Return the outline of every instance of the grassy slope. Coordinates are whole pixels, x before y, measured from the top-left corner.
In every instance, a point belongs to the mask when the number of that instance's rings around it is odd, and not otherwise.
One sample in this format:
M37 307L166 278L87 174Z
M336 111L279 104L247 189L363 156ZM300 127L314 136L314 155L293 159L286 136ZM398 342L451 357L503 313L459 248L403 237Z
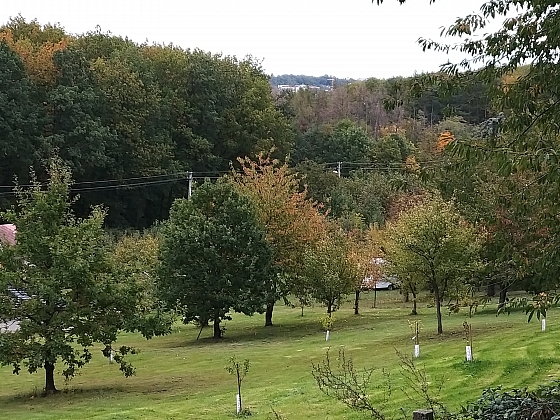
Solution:
M66 392L48 398L36 397L43 386L43 373L12 375L9 367L0 368L0 417L12 419L62 419L69 418L122 419L230 419L234 417L236 380L223 369L231 354L240 359L250 358L251 368L242 387L244 405L250 408L254 419L274 419L271 407L285 419L366 419L320 393L310 373L312 362L321 360L330 345L334 356L340 346L345 346L347 354L352 356L357 367L375 367L372 386L372 396L382 392L374 387L384 382L383 367L391 373L394 389L389 408L390 418L402 418L398 413L399 407L422 408L420 404L408 401L400 389L403 384L395 348L411 355L413 343L408 321L418 319L422 322L420 367L425 369L435 387L442 383L441 398L451 409L458 409L461 404L478 396L483 388L503 384L507 388L528 386L533 387L559 376L560 367L558 310L550 311L546 333L541 333L539 322L527 323L523 312L497 317L491 309L472 317L475 363L464 363L465 344L462 324L466 318L464 313L444 317L444 337L436 336L435 310L419 304L420 316L409 316L409 308L400 302L398 291L379 293L380 301L377 309L372 308L371 296L366 296L359 316L352 315L351 302L336 313L335 330L326 344L319 320L324 314L324 307L307 308L303 319L299 310L280 306L275 311L275 327L264 329L262 316L248 317L237 315L227 325L226 337L218 343L207 337L212 333L210 328L196 341L198 331L192 326L178 325L172 335L147 341L135 334L123 335L119 342L140 347L141 354L129 358L137 368L137 375L128 379L123 378L116 365L111 365L95 350L93 362L82 370L80 375L67 384L57 375L58 387Z

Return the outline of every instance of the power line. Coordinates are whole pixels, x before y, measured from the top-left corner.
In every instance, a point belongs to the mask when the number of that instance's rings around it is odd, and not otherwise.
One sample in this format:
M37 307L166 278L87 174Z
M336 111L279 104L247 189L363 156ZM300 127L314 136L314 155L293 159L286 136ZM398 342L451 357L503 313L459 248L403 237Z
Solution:
M185 171L167 174L154 175L91 181L82 181L74 183L70 190L73 192L84 192L108 190L140 188L155 185L160 185L188 180L190 176L192 180L217 179L221 177L220 175L233 173L242 174L242 171L228 170L218 170L214 171L201 171L195 172ZM403 169L403 164L387 164L383 166L378 166L373 162L349 162L341 161L320 164L326 169L354 169L369 171L377 170L384 171ZM415 162L419 165L441 164L442 160L431 160L433 161ZM14 195L15 191L2 191L0 196L5 196ZM0 189L9 189L13 190L14 185L0 185ZM33 187L33 184L18 185L23 188ZM348 166L354 166L350 168Z

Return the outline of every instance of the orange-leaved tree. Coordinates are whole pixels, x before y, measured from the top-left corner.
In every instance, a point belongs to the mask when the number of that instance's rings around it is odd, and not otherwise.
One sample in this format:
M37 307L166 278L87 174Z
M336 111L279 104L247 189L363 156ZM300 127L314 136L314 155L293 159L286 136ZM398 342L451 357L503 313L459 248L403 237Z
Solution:
M14 36L13 30L9 28L4 28L0 30L0 42L4 42L14 51L18 54L23 62L29 77L35 84L51 86L55 83L58 70L53 60L53 55L58 51L64 50L70 41L70 37L65 37L57 41L46 40L40 43L31 38Z
M270 284L270 293L267 302L265 326L271 326L274 304L278 299L287 297L288 294L298 288L298 278L301 274L302 266L302 256L307 248L314 246L327 235L327 229L325 217L316 203L307 198L307 192L298 190L299 184L295 174L290 172L288 166L261 154L256 161L247 157L238 159L242 166L242 174L235 174L236 182L240 190L250 198L256 209L259 220L266 231L266 237L273 249L273 256L276 273Z

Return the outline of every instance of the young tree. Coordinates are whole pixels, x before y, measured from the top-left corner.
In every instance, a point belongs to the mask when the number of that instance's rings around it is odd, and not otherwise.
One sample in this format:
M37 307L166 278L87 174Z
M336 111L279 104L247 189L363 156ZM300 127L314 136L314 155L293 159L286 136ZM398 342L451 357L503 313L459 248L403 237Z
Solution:
M126 234L117 241L111 253L112 262L122 277L133 280L142 291L137 305L139 313L144 316L135 319L145 332L149 332L154 335L160 335L169 331L169 326L174 322L174 313L164 310L157 293L159 262L159 253L161 238L152 233L134 234Z
M464 221L460 217L451 204L445 202L438 198L434 199L411 210L401 216L396 222L389 225L388 234L391 242L387 248L387 256L396 275L406 279L417 281L421 279L426 287L433 293L437 314L438 334L443 333L441 317L441 304L447 294L453 289L458 287L473 276L480 265L480 245L475 230Z
M309 248L304 254L304 276L308 282L312 297L327 307L327 313L330 314L338 308L342 300L347 294L352 293L355 289L355 285L361 280L360 271L356 265L348 257L350 251L348 244L343 236L336 233L315 248Z
M203 326L213 320L214 338L222 338L221 320L229 319L230 310L250 315L263 311L267 298L270 294L272 252L249 199L239 193L231 183L223 179L214 184L207 182L197 189L190 200L179 199L174 202L169 218L162 230L160 285L162 297L169 307L174 308L181 314L185 323L194 321Z
M279 165L278 161L265 158L261 154L258 161L254 161L248 158L238 160L243 166L243 174L236 178L239 189L249 197L256 209L256 213L260 223L266 231L266 238L272 250L275 273L269 280L271 284L270 293L267 299L265 326L272 326L272 317L274 305L277 300L294 292L303 298L301 292L305 290L300 281L301 265L301 256L307 248L319 242L325 235L326 230L325 217L320 213L316 204L307 198L306 189L302 192L298 191L298 180L295 174L290 173L287 164Z
M154 328L144 331L143 314L139 309L139 303L143 296L143 289L134 278L127 278L113 265L107 240L102 228L105 212L96 207L86 219L77 219L72 213L69 195L71 180L70 172L55 161L49 168L50 181L45 188L33 178L33 185L27 189L16 187L17 205L12 209L1 214L3 219L17 226L16 245L0 247L0 322L18 321L20 327L16 331L0 333L0 364L13 366L13 373L19 373L22 363L31 374L41 368L45 368L45 393L56 392L54 373L56 362L61 361L65 366L62 374L67 379L73 377L78 369L90 361L92 355L89 349L96 341L105 344L104 355L109 356L112 343L116 341L120 330L142 330L147 337L166 332L167 328ZM133 374L133 367L122 357L132 349L122 346L116 358L126 376Z

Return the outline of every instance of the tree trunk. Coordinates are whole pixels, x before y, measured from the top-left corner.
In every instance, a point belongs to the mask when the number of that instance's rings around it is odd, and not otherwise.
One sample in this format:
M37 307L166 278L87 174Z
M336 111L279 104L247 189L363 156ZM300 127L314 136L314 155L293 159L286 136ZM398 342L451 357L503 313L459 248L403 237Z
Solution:
M272 318L273 314L274 304L276 302L270 302L266 304L265 321L265 327L269 326L273 326Z
M374 295L373 308L376 308L376 303L377 293L377 289L374 284Z
M50 394L58 392L57 391L57 390L54 383L54 363L48 362L44 362L45 374L46 381L45 384L45 388L44 390L46 394Z
M217 316L214 320L213 327L214 333L213 338L218 339L222 338L222 332L220 326L220 318L218 317Z
M417 302L416 298L417 298L416 294L413 290L412 295L413 293L413 306L412 310L411 315L417 315ZM408 297L408 293L407 291L407 295Z
M498 308L501 309L505 305L507 298L507 287L502 287L500 291L499 298L499 303Z
M332 313L332 304L333 303L329 302L327 308L327 313L330 314Z
M442 324L441 307L441 299L437 290L435 290L435 296L436 310L437 316L438 330L438 334L442 334L443 332Z
M403 292L404 296L404 302L407 303L409 302L409 290L407 289Z
M354 310L354 314L357 315L359 314L359 305L360 291L358 288L355 292L355 299Z
M492 283L487 285L487 297L491 297L495 296L496 292L495 287L495 283Z

